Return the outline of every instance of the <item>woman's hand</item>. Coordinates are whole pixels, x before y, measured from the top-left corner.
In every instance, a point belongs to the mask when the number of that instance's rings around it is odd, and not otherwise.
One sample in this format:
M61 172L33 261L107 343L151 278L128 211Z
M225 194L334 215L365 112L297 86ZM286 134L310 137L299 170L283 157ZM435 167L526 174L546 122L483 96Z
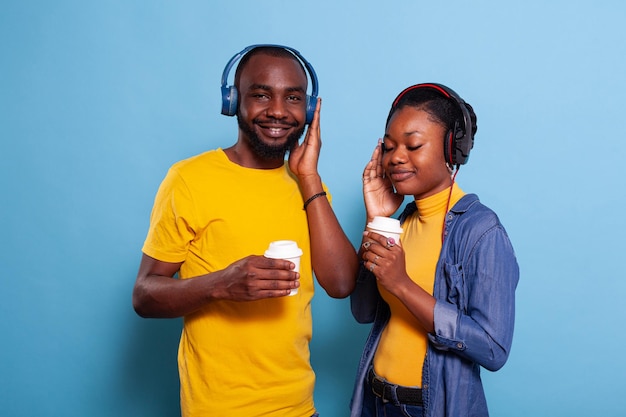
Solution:
M395 213L402 203L404 198L402 195L395 193L393 186L389 178L385 176L382 160L383 159L382 140L379 140L370 160L367 164L363 173L363 193L367 216L369 222L376 216L380 216L389 217Z
M394 240L373 232L365 231L360 253L361 258L365 261L364 266L374 274L378 283L402 302L413 316L421 323L427 333L434 333L434 310L436 302L435 298L412 280L406 270L405 253L402 247Z
M375 232L365 231L360 256L365 261L364 266L375 275L378 282L388 291L397 295L398 286L412 282L406 271L405 253L403 249L395 239L386 237Z

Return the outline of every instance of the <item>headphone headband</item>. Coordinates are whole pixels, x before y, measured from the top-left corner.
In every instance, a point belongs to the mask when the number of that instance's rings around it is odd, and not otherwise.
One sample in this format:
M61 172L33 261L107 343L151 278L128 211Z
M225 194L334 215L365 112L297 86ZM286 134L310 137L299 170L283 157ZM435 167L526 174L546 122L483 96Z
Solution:
M234 116L237 110L238 94L235 86L227 86L227 80L230 71L237 61L241 59L246 54L254 49L265 47L281 48L287 50L297 58L304 66L309 74L312 86L312 91L310 95L307 95L306 106L306 124L311 123L317 103L318 89L318 81L317 76L312 66L297 50L287 46L275 44L255 44L247 47L233 56L226 65L221 78L222 104L222 114L230 116Z
M474 127L468 107L468 104L452 89L444 85L436 83L421 83L406 88L397 96L392 105L392 110L396 107L401 99L409 92L418 89L428 89L433 90L456 103L462 114L462 120L456 121L453 131L449 132L447 136L449 137L444 143L446 161L452 165L458 165L465 164L469 158L469 154L474 142ZM462 121L462 126L458 123Z

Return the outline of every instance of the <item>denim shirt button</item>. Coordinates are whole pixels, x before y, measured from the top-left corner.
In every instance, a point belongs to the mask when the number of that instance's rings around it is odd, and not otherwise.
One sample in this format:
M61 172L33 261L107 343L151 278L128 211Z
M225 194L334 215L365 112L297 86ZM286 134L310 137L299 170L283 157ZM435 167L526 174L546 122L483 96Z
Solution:
M459 342L457 344L457 348L459 349L463 349L463 343Z

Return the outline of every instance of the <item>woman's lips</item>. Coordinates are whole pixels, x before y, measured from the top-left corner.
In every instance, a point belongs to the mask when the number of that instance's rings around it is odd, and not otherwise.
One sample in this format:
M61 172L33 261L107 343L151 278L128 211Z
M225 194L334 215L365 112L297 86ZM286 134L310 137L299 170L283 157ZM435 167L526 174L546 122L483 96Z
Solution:
M398 170L396 171L392 171L389 176L392 181L399 182L407 179L413 176L415 172L411 171Z

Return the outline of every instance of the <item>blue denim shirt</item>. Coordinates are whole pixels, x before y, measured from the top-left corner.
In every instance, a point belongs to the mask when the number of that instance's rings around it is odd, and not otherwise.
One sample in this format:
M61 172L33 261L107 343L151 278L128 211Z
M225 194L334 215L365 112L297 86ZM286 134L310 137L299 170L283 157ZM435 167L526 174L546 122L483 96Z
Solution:
M423 382L424 416L429 417L488 417L487 405L480 377L480 366L492 371L500 369L508 358L513 338L515 303L515 291L519 278L519 270L514 251L507 234L495 213L480 203L476 195L467 194L446 215L446 234L436 269L433 296L437 299L434 311L434 334L429 334L429 344L423 368ZM351 417L360 417L362 408L364 381L391 311L378 292L375 277L362 266L357 279L357 286L351 296L352 315L361 323L373 323L360 361L351 403ZM402 222L407 215L406 210L400 218Z

